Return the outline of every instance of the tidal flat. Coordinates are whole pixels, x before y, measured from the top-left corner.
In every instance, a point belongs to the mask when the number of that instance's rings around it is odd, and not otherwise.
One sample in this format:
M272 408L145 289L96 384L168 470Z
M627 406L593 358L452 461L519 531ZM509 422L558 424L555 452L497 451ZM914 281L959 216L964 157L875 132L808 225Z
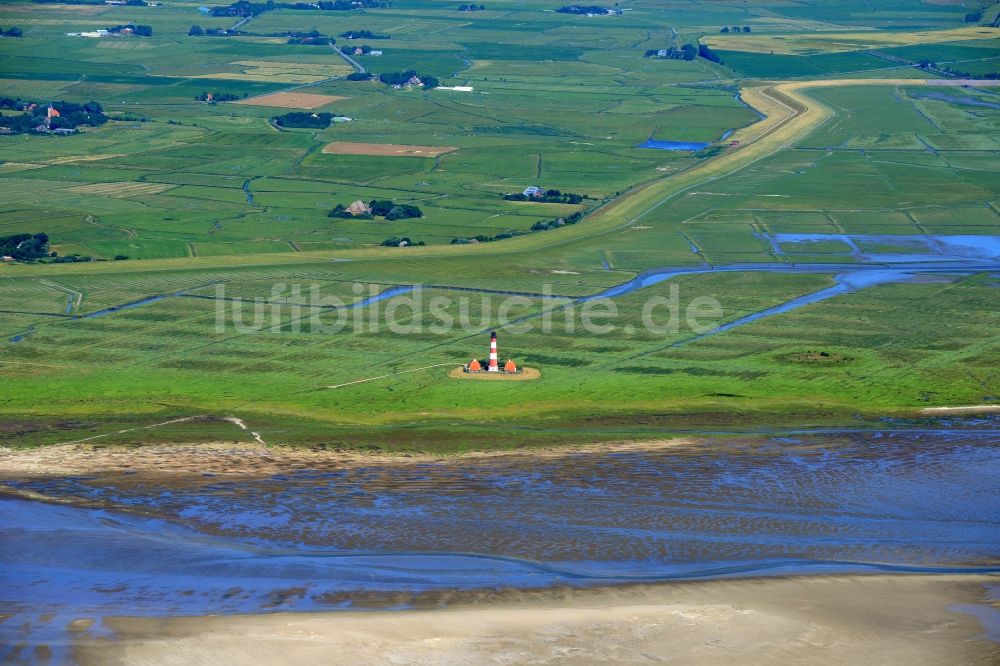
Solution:
M368 612L447 608L496 600L613 589L622 594L636 586L670 587L694 581L850 577L863 582L887 574L975 581L952 601L976 609L968 616L995 623L996 574L1000 571L1000 447L996 417L955 419L936 427L804 432L793 435L733 435L473 456L373 456L228 444L126 448L81 446L2 452L0 512L4 659L19 658L39 645L67 650L80 635L78 621L87 619L86 640L108 641L118 634L114 618L336 611Z

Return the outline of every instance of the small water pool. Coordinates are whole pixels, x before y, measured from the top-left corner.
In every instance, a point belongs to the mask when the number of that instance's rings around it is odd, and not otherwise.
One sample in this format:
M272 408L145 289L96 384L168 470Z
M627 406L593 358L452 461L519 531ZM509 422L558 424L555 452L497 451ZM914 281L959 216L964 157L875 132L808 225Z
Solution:
M646 148L662 150L677 151L688 151L697 152L707 147L710 143L696 142L672 141L667 141L650 139L638 146L641 148Z

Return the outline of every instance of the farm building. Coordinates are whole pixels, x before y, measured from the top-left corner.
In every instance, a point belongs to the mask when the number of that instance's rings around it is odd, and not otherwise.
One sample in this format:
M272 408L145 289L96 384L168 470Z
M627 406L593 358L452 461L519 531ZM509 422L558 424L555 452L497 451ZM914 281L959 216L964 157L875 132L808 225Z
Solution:
M542 196L543 192L541 188L536 186L530 186L524 189L522 194L527 197L532 197L536 198Z
M353 203L345 209L345 212L355 216L360 215L370 215L372 211L371 207L363 201L359 200Z

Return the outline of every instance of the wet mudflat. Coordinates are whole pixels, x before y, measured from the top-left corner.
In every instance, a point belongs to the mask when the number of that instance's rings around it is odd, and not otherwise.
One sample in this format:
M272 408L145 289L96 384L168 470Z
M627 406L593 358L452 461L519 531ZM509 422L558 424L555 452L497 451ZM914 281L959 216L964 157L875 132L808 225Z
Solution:
M715 437L603 452L595 450L367 464L319 457L282 468L280 452L268 452L268 467L246 474L220 473L208 464L188 470L112 469L70 476L38 474L2 480L9 487L77 504L38 502L7 496L0 504L0 610L13 616L0 626L5 645L63 630L71 620L86 617L405 607L445 603L463 593L757 575L889 572L967 573L1000 571L1000 434L996 417L938 429Z

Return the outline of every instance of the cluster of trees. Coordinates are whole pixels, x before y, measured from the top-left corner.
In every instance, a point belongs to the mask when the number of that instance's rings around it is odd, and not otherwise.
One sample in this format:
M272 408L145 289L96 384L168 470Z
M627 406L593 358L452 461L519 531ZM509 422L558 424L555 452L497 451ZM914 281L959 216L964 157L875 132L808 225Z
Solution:
M738 26L733 26L732 28L728 27L722 27L719 32L723 34L730 33L751 33L751 26L745 26L742 27Z
M373 50L370 46L365 44L360 46L345 46L341 47L341 52L347 55L353 55L356 48L360 48L363 55L367 55Z
M9 256L19 261L32 262L40 258L49 256L48 245L49 237L44 232L35 234L17 234L0 238L0 255Z
M593 14L604 15L614 13L614 10L600 6L588 6L570 5L558 8L555 12L570 14Z
M81 125L98 126L106 123L108 119L99 103L92 101L85 104L79 104L63 101L55 101L50 104L60 115L47 120L48 105L18 99L0 98L0 108L23 111L21 115L15 116L5 115L0 117L0 127L6 127L13 134L34 132L39 126L44 131L60 129L67 130L74 130Z
M366 8L379 8L391 6L390 0L321 0L315 3L307 3L301 2L291 3L275 2L271 0L261 3L250 2L246 0L239 0L227 6L219 6L212 8L211 15L216 17L223 16L252 17L270 11L280 9L305 10L343 11Z
M331 218L352 219L372 219L373 216L369 214L358 214L356 215L347 211L347 207L342 204L338 204L326 215Z
M368 203L371 214L351 214L343 204L339 204L328 213L328 217L348 219L372 219L377 216L382 217L387 221L393 221L403 219L422 218L424 213L418 207L406 204L397 204L390 200L373 200Z
M968 23L977 23L983 20L983 10L981 9L966 14L964 17L964 21ZM991 27L1000 27L1000 13L998 13L992 22L987 24Z
M422 246L426 246L424 241L413 242L409 237L402 237L402 238L393 236L387 239L380 244L381 246L390 247Z
M473 4L464 4L459 6L459 11L468 12L472 12L486 9L485 5L481 4L477 5Z
M5 37L19 38L23 36L23 33L21 29L17 27L13 27L6 29L0 28L0 36Z
M47 133L48 129L45 126L45 117L44 113L36 117L30 113L25 113L18 116L10 116L0 115L0 128L6 128L7 132L13 134L36 133L39 129L43 131L39 133ZM54 126L50 129L75 129L75 127Z
M670 59L674 59L690 61L694 60L698 54L698 48L691 44L684 44L680 49L673 47L658 50L654 49L645 51L645 57L656 57Z
M283 36L289 36L287 44L308 45L315 45L324 46L330 44L335 44L336 39L321 34L318 30L314 29L308 32L294 32L296 31L282 33Z
M691 61L699 56L709 61L722 64L721 58L705 44L700 43L696 46L691 44L685 44L679 49L674 47L659 50L653 49L647 50L644 55L648 58L654 57L670 59L675 59Z
M45 259L47 263L71 263L96 261L93 257L74 254L60 257L56 252L49 252L49 236L45 233L39 233L33 234L21 233L0 238L0 255L9 256L18 261L25 262L34 262ZM128 256L120 254L114 257L115 261L128 260Z
M531 197L527 196L522 193L508 194L503 196L503 200L516 201L535 201L547 203L554 203L577 204L581 203L586 197L585 195L559 191L554 189L545 190L539 197Z
M719 56L706 45L698 43L698 56L715 63L720 64L723 62Z
M405 85L414 77L419 78L425 89L431 89L439 86L439 80L435 77L428 75L419 76L415 70L408 70L401 72L390 72L379 75L379 80L388 85Z
M297 128L324 129L330 126L333 116L331 113L290 112L283 115L274 117L271 119L277 126L288 128Z
M560 218L546 222L542 221L536 223L532 225L531 230L532 232L543 231L558 228L563 226L575 224L581 220L583 216L581 212L576 212L565 218Z
M217 102L232 101L248 97L247 93L245 93L241 96L233 93L211 92L204 92L194 98L197 101L206 101L214 103Z
M383 217L388 221L403 219L419 218L423 217L423 213L418 207L406 204L396 204L390 200L374 200L369 203L373 215Z
M153 35L153 30L151 26L145 25L138 25L130 23L131 24L118 25L107 28L108 32L113 34L117 34L127 29L131 30L135 36L143 36L148 37Z
M374 75L366 72L353 72L346 76L346 80L353 81L369 81L375 78Z
M360 39L383 40L391 39L391 35L378 35L366 29L364 30L350 30L340 34L339 36L348 39Z

